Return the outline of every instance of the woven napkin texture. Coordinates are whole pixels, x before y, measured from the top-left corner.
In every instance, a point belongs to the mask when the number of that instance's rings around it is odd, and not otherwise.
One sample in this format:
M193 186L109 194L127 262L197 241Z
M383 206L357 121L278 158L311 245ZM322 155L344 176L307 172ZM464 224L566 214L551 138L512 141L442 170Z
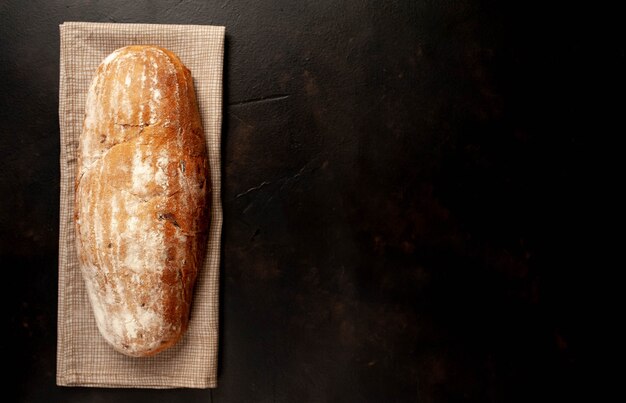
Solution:
M218 288L222 211L220 195L220 140L222 105L222 77L225 28L216 26L132 24L66 22L60 26L60 83L59 106L60 130L60 168L61 173L58 305L57 384L65 386L125 387L132 388L208 388L217 386L218 320ZM211 221L206 258L197 278L189 328L177 345L153 357L141 358L128 357L117 352L104 341L96 326L76 256L73 210L78 139L82 128L87 91L96 69L105 57L118 48L134 44L148 44L164 47L175 53L190 70L193 77L204 130L211 171L212 193Z

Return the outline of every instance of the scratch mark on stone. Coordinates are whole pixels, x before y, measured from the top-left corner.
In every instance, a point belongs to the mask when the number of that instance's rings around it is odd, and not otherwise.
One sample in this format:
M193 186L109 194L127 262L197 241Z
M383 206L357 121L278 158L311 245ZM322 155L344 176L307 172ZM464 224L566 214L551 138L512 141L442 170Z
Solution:
M242 212L242 214L246 214L249 209L254 205L254 201L253 201L247 205Z
M295 174L290 175L271 181L263 181L258 185L250 188L245 191L238 194L232 199L228 201L233 201L261 189L266 186L271 185L277 185L270 192L268 197L261 201L257 199L250 200L241 213L246 214L252 207L256 205L260 206L260 212L263 213L268 206L274 199L278 195L290 184L305 174L315 172L320 167L309 168L315 161L316 163L317 157L305 163Z
M256 186L252 187L245 191L236 195L235 198L236 199L237 199L246 195L254 191L259 190L265 186L270 185L272 182L263 181L262 183Z
M180 1L171 7L165 10L164 13L168 13L179 6L180 5L187 0L180 0Z
M234 107L246 105L264 103L269 102L273 102L283 100L288 98L291 96L288 94L280 94L278 95L273 95L265 97L251 99L229 103L229 105Z
M241 118L237 115L231 111L231 112L228 113L230 114L234 117L241 123L251 128L255 127L254 126L248 123Z
M277 182L282 182L280 186L277 191L273 192L270 196L266 201L264 207L273 200L276 195L281 193L284 188L292 181L300 177L305 172L306 168L315 160L311 160L302 166L298 172L293 175L281 179ZM315 168L310 171L310 172L314 172Z

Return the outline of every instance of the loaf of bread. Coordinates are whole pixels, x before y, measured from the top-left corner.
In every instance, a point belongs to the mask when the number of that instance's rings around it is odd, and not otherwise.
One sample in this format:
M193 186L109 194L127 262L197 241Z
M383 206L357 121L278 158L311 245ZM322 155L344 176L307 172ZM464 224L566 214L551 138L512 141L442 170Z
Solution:
M84 124L78 147L75 211L78 258L97 325L104 339L118 351L130 356L147 356L155 354L175 344L187 329L195 278L204 258L209 212L210 178L202 126L190 72L172 52L155 46L129 46L117 50L108 56L98 68L88 91Z

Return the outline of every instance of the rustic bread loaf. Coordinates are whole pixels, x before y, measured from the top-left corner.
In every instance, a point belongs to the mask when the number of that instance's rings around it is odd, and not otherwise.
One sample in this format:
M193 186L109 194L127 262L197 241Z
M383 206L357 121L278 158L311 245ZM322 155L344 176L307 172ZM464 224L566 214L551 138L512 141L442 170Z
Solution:
M116 350L131 356L146 356L155 354L175 344L187 329L194 283L205 253L210 189L206 151L200 117L190 72L172 52L153 46L129 46L117 50L107 57L98 68L88 92L84 124L78 147L78 164L75 212L78 258L98 328L103 336Z

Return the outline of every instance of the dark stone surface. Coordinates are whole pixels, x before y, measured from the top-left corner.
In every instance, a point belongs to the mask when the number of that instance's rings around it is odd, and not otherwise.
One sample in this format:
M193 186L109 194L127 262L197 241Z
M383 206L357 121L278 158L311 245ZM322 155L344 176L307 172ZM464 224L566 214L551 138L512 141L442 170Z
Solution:
M603 372L597 364L605 335L599 298L607 277L606 251L612 249L598 224L612 221L615 209L604 196L616 157L610 138L623 135L624 51L620 14L609 10L516 1L242 1L56 1L5 1L0 4L0 262L4 277L3 306L8 315L8 336L1 351L11 374L7 387L16 401L102 402L107 401L322 402L563 401L593 391ZM55 387L59 168L58 111L58 24L71 20L226 25L227 31L223 141L224 225L222 264L220 387L215 390L118 390Z

